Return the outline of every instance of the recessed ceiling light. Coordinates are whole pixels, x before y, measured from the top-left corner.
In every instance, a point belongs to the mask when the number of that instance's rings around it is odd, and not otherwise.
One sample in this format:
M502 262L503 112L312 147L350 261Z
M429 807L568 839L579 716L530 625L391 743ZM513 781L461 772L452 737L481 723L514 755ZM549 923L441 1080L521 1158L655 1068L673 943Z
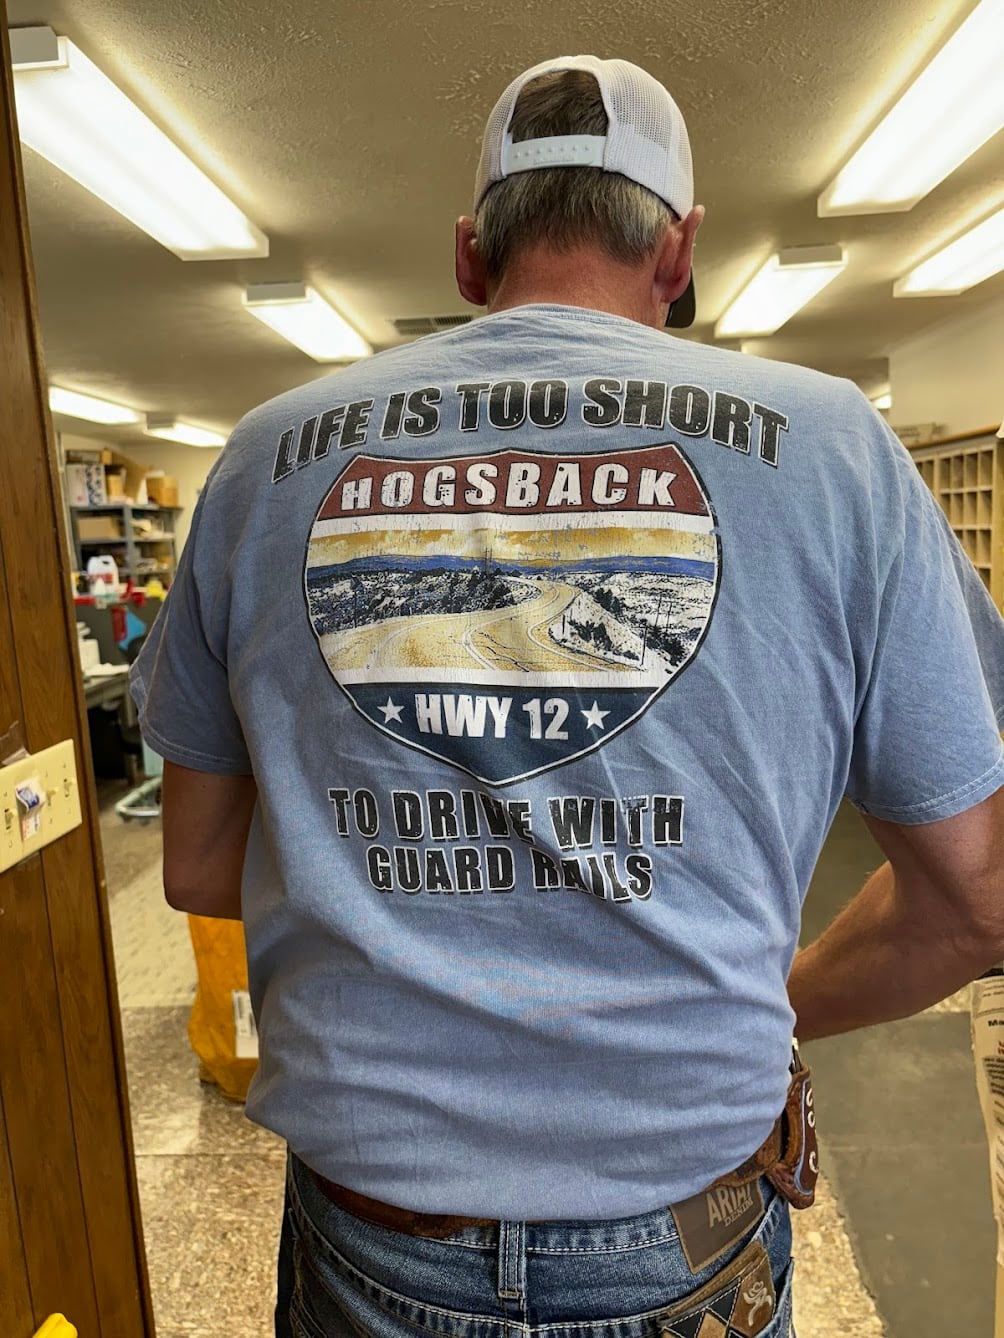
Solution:
M358 332L314 289L301 283L271 283L248 286L243 297L243 305L252 315L316 360L322 362L357 359L371 355L373 349Z
M818 216L907 211L1004 126L1004 79L1001 68L1001 36L1004 31L1004 3L1000 0L982 0L817 199Z
M994 214L930 256L894 284L893 291L895 297L959 294L1004 269L1004 208Z
M142 417L138 412L125 406L81 393L50 385L48 393L50 411L81 419L108 425L129 424L138 423Z
M170 417L147 415L144 430L147 435L178 443L199 447L222 447L226 442L226 437L219 433Z
M773 334L846 268L846 253L841 245L787 247L769 259L726 309L715 326L715 338L723 338Z
M881 411L892 409L892 398L891 391L884 391L870 400L874 408Z
M268 255L268 238L70 41L47 27L10 29L17 115L20 137L29 146L185 261Z

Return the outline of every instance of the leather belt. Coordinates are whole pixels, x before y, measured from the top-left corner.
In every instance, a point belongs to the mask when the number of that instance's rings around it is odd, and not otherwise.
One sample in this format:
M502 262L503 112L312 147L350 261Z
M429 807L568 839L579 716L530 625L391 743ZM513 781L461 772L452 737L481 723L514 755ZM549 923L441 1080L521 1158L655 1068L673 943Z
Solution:
M311 1169L309 1173L319 1189L331 1202L355 1216L371 1223L413 1236L443 1239L466 1227L489 1227L498 1225L498 1219L477 1218L455 1215L432 1214L403 1209L374 1199L327 1180Z
M328 1180L310 1169L311 1176L321 1193L337 1206L366 1221L404 1234L435 1239L443 1239L466 1227L495 1227L499 1225L498 1219L479 1218L456 1215L433 1214L404 1209L374 1199ZM718 1178L708 1190L721 1186L735 1188L757 1180L780 1161L783 1143L783 1116L779 1116L772 1131L761 1147L736 1169Z

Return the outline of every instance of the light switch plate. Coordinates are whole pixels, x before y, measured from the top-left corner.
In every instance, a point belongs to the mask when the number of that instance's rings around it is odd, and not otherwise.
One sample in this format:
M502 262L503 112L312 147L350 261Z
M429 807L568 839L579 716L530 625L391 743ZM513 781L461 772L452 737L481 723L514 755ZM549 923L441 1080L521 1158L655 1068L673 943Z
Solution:
M0 768L0 871L15 865L81 824L82 819L73 740L66 740L47 749ZM27 810L18 800L18 790L27 786L43 800L38 806Z

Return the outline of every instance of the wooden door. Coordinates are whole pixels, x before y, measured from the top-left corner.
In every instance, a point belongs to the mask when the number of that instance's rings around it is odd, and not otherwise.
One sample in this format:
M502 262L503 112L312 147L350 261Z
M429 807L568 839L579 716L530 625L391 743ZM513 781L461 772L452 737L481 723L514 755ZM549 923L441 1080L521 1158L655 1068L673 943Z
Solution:
M84 708L76 662L76 633L36 311L6 27L4 22L0 49L0 761L20 743L32 753L65 739L75 740L85 823L19 866L0 874L0 1334L5 1338L29 1338L50 1312L63 1312L85 1338L154 1338L145 1267L109 927Z

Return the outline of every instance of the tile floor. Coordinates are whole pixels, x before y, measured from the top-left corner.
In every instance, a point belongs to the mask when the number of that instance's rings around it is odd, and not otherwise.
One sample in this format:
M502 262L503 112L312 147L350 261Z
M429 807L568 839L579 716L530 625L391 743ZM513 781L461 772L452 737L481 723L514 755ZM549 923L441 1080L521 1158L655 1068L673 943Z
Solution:
M110 793L105 796L102 825L147 1251L159 1338L271 1338L274 1263L282 1195L284 1155L279 1139L247 1122L240 1107L198 1081L198 1062L189 1048L185 1027L196 978L185 918L167 909L161 897L158 824L123 823L112 811ZM864 1266L876 1292L887 1301L882 1317L862 1277L861 1250L873 1246L860 1224L871 1215L860 1184L849 1197L858 1214L849 1228L844 1204L836 1190L849 1163L835 1155L836 1182L823 1176L815 1209L795 1217L796 1286L795 1311L798 1338L893 1338L950 1333L989 1333L989 1328L944 1328L953 1305L928 1287L925 1298L931 1324L899 1324L895 1291L886 1286L888 1269ZM860 844L855 857L846 847L855 835L836 831L832 869L846 877L848 864L867 867L871 852ZM934 1016L950 1026L963 1023L964 994L941 1006ZM846 1109L836 1123L838 1146L855 1149L854 1116ZM911 1217L911 1204L900 1201L893 1210L893 1220ZM833 1108L840 1107L839 1073L828 1094ZM992 1303L992 1274L978 1304ZM844 900L854 887L836 878ZM993 1228L988 1211L986 1235L992 1246ZM953 1044L958 1051L961 1032L955 1026ZM907 1025L924 1029L928 1024L920 1018ZM824 1166L830 1149L823 1138Z

